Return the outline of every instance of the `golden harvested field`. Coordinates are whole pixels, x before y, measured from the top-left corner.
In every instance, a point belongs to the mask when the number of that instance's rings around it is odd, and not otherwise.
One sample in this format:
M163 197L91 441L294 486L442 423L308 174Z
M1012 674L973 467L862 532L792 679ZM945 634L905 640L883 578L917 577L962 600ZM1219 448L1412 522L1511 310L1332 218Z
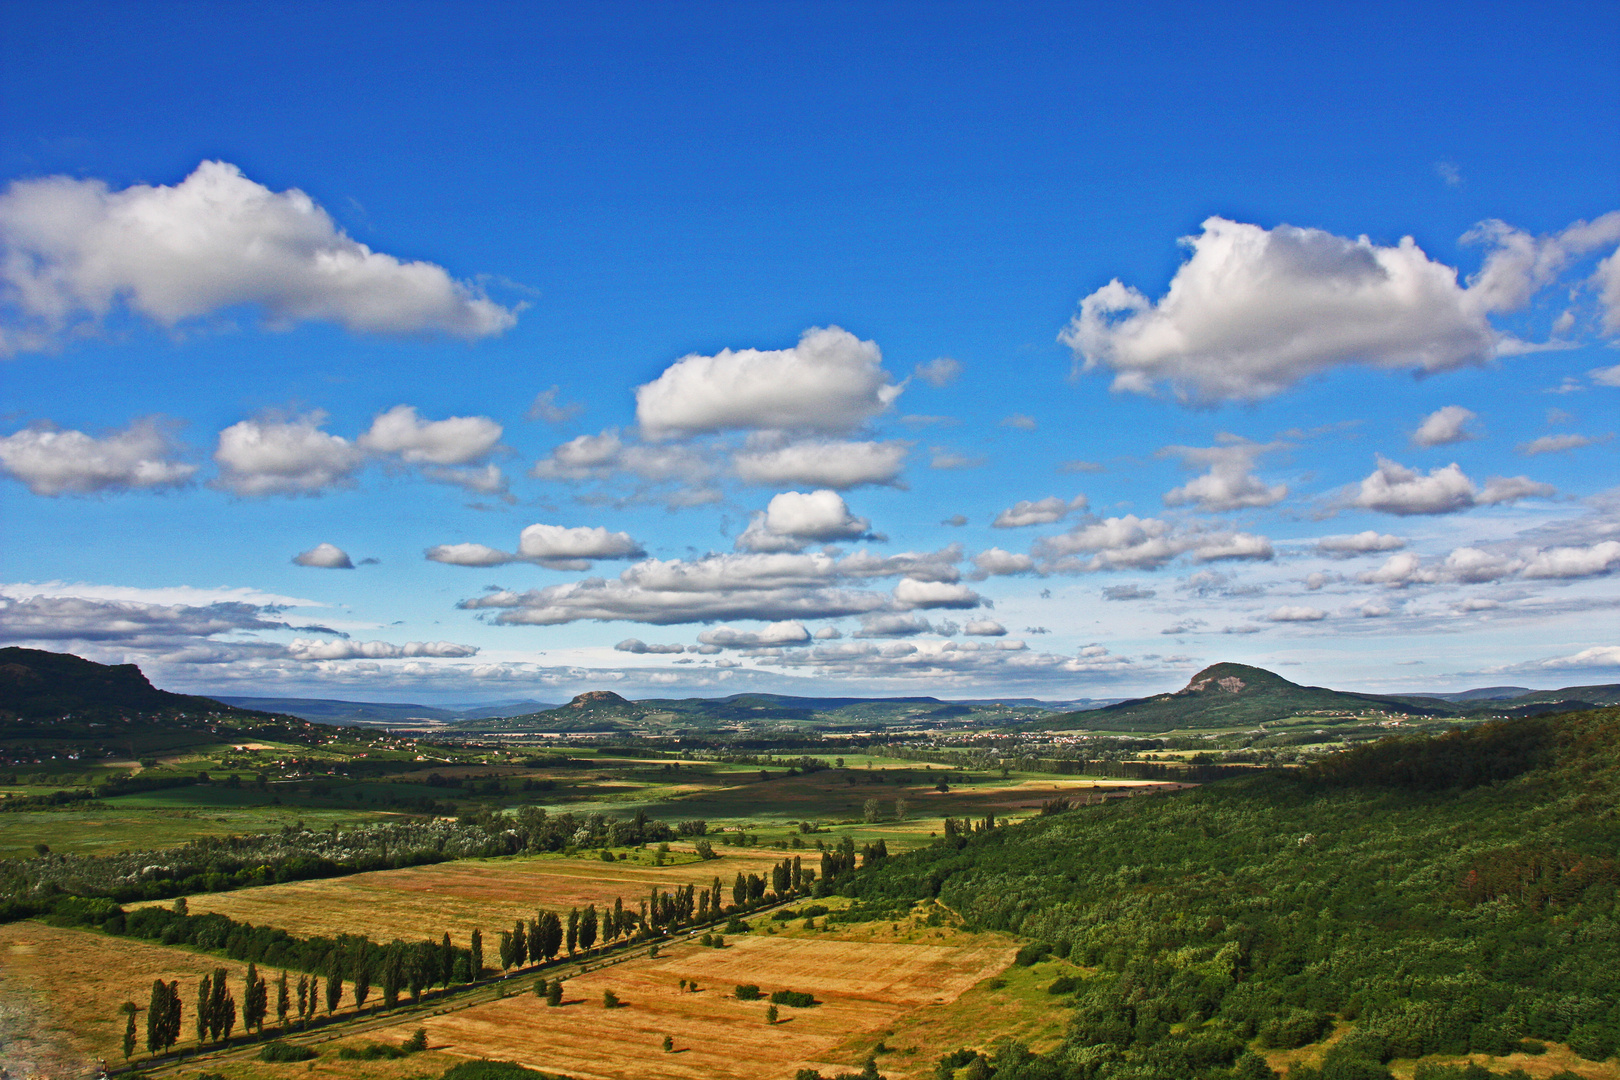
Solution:
M596 857L540 857L461 861L193 896L187 900L191 914L219 912L244 923L281 928L298 936L364 934L378 941L409 940L448 933L463 947L476 927L486 938L486 956L493 956L495 932L510 928L515 918L533 918L538 907L561 911L590 904L611 905L617 896L633 908L656 886L665 893L689 884L707 887L717 875L728 892L736 873L766 873L785 856L801 855L809 865L818 866L819 852L719 847L720 859L660 867L634 862L605 863Z
M526 990L506 999L423 1021L432 1047L457 1055L506 1059L588 1080L612 1080L789 1077L801 1067L835 1071L860 1064L849 1047L922 1011L946 1007L976 984L1006 969L1016 949L1006 944L873 944L812 934L799 937L748 935L719 950L693 945L675 946L656 959L644 957L568 980L562 1008L550 1008ZM767 1001L739 1001L732 995L738 983L757 983L765 994L782 988L812 993L822 1003L804 1010L781 1006L778 1024L766 1023ZM938 1051L926 1045L904 1060L886 1057L882 1066L889 1075L930 1074ZM403 1039L417 1022L409 1020L379 1036L388 1042ZM603 1008L603 991L612 990L624 1004L616 1009ZM680 979L697 982L698 992L681 992ZM660 1049L666 1034L674 1038L674 1052Z
M187 950L30 922L0 924L0 1003L32 1037L33 1046L8 1044L0 1060L21 1075L29 1075L12 1062L11 1055L82 1064L97 1057L120 1062L124 1017L116 1012L122 1003L131 999L144 1010L154 979L178 980L184 1007L180 1047L193 1044L192 1012L199 978L220 966L228 969L233 988L239 995L245 966ZM48 1073L44 1075L82 1075L81 1071ZM144 1020L138 1017L138 1031L144 1040Z

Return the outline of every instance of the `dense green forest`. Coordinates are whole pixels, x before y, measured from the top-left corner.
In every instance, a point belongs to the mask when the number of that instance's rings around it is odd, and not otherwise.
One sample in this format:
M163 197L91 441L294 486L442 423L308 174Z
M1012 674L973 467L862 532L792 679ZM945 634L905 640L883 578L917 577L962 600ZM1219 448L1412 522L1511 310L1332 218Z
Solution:
M966 1051L940 1062L940 1075L1019 1080L1117 1080L1268 1076L1271 1070L1249 1048L1306 1046L1347 1021L1354 1029L1327 1053L1319 1075L1328 1080L1386 1077L1388 1060L1438 1054L1533 1052L1536 1041L1566 1043L1587 1059L1607 1059L1620 1046L1620 815L1620 708L1483 725L1435 738L1393 738L1323 760L1304 770L1233 780L1182 793L1054 813L1017 826L975 830L852 875L838 884L872 915L933 897L975 928L1008 930L1036 940L1019 962L1055 953L1096 971L1090 978L1062 980L1051 989L1074 1013L1066 1043L1043 1058L1013 1045L988 1058ZM1292 1080L1318 1075L1315 1069L1295 1068Z

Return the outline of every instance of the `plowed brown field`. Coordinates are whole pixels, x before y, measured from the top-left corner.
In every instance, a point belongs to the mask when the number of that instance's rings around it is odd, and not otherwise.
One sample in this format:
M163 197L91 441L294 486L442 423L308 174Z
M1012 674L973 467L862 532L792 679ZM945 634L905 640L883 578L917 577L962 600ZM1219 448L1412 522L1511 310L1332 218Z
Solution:
M837 1051L850 1037L883 1029L916 1011L950 1003L976 983L1006 969L1015 952L1010 947L864 943L837 939L749 937L718 950L683 944L655 959L642 958L569 979L562 1007L550 1009L530 992L424 1021L432 1047L458 1055L509 1060L587 1080L615 1080L789 1077L802 1067L836 1071L858 1064ZM785 988L814 994L821 1003L805 1010L781 1006L778 1024L766 1024L767 1001L738 1001L733 994L738 983L755 983L766 993ZM403 1039L417 1021L380 1034L386 1040ZM624 1004L618 1009L603 1008L603 990L612 990ZM698 983L698 992L680 992L682 978ZM664 1035L673 1036L674 1053L661 1050Z

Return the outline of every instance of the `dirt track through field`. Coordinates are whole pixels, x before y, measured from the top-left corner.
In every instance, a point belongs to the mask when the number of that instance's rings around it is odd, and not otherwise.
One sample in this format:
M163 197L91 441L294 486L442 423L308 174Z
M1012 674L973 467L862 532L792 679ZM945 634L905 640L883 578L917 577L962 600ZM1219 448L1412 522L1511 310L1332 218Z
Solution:
M860 1063L830 1059L852 1035L882 1029L914 1011L949 1002L980 981L1006 969L1015 951L1004 947L877 944L814 938L747 937L719 950L684 944L656 959L645 958L569 979L562 1008L549 1008L527 990L505 999L425 1021L431 1046L456 1055L505 1059L587 1080L698 1080L787 1076L804 1067L836 1072ZM805 1010L781 1006L778 1024L766 1023L767 1001L738 1001L733 994L737 983L757 983L765 994L782 988L812 993L821 1003ZM604 1008L603 990L614 991L624 1007ZM404 1038L415 1020L382 1037ZM665 1053L660 1046L666 1034L674 1039L674 1053ZM681 992L681 979L698 984L697 992Z

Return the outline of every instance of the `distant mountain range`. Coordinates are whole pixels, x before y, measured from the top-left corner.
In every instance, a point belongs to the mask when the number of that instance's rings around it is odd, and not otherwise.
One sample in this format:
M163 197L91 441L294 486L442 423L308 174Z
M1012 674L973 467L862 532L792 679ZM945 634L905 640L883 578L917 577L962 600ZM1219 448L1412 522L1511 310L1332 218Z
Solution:
M522 701L473 706L432 706L410 703L380 702L359 702L336 699L222 696L218 700L237 707L286 714L321 723L340 725L390 726L425 721L444 723L528 713L555 708L557 704L535 701Z
M1407 695L1370 695L1300 685L1259 667L1221 662L1199 672L1179 691L1121 702L1095 710L1071 712L1041 721L1035 727L1048 730L1081 729L1093 730L1156 731L1242 727L1307 715L1320 715L1324 724L1381 714L1442 718L1531 715L1620 703L1620 684L1572 687L1549 691L1531 691L1517 687L1491 687L1451 694Z
M31 726L69 716L81 721L111 718L217 714L264 717L273 713L318 723L402 727L428 723L450 732L504 734L555 732L697 733L744 729L749 726L852 731L913 727L1024 727L1035 730L1155 731L1241 727L1302 716L1320 717L1323 725L1390 715L1442 718L1525 715L1620 704L1620 683L1537 691L1511 685L1440 694L1372 695L1299 685L1265 669L1233 663L1216 664L1201 671L1180 691L1118 702L1045 702L1027 698L944 700L931 697L800 697L757 692L706 698L629 700L612 691L590 691L561 706L529 701L462 707L317 699L232 696L215 699L155 689L136 665L102 665L73 655L13 647L0 649L0 718Z

